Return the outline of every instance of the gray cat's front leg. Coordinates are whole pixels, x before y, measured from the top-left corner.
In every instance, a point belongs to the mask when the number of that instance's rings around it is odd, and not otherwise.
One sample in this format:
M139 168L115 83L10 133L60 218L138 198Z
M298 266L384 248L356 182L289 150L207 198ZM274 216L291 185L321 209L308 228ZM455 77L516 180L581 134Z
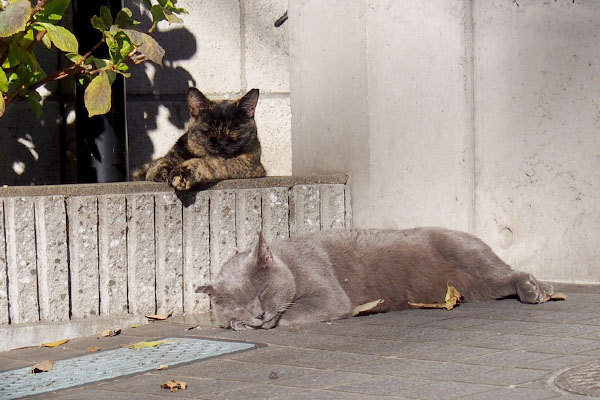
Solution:
M351 303L344 293L339 296L335 297L313 297L306 299L297 300L294 305L282 314L279 320L279 326L286 326L342 319L352 316L352 312L353 308Z

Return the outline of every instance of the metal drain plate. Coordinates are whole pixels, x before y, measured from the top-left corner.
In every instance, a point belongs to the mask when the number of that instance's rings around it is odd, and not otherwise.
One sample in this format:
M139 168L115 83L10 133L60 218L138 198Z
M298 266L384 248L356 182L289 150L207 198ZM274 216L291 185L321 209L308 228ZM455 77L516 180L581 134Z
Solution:
M561 373L555 378L553 383L559 388L570 392L593 397L600 397L600 360L595 360L585 364L567 369Z
M232 342L202 339L180 338L165 338L167 342L156 347L135 350L127 348L120 348L57 361L51 371L37 374L30 374L30 367L13 370L0 373L0 399L14 399L72 387L156 369L160 365L165 364L171 366L234 352L256 348L257 344L238 342Z

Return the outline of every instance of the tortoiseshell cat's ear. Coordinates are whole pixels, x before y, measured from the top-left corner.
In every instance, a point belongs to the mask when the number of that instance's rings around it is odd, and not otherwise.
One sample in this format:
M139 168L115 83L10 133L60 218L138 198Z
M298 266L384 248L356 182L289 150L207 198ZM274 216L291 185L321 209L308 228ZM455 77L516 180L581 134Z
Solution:
M196 119L200 114L200 113L209 109L211 103L210 100L205 97L198 89L193 87L189 88L187 97L188 105L191 115Z
M250 118L254 118L255 109L258 101L259 95L259 89L252 89L240 99L238 103L238 107L246 112L246 113Z

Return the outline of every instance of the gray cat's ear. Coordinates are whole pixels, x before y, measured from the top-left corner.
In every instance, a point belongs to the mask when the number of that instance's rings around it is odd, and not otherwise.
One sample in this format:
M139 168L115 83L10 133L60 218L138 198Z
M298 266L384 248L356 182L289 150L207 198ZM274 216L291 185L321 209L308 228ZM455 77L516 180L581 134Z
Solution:
M258 265L265 267L271 263L273 259L273 254L262 234L259 234L259 238L257 246L257 261Z
M245 95L240 99L238 103L238 107L246 112L246 113L250 118L254 118L255 110L258 100L259 96L259 89L252 89Z
M193 87L189 88L187 97L188 105L191 115L196 119L200 114L200 113L209 109L211 103L210 100L205 97L198 89Z
M196 293L204 293L211 296L214 294L214 287L211 285L200 285L202 286L198 286L195 290Z

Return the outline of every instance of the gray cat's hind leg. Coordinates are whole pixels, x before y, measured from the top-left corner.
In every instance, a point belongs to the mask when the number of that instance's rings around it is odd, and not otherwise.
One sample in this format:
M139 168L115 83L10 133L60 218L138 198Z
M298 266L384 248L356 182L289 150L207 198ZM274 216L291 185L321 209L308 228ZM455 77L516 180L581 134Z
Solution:
M521 274L516 281L516 291L521 302L533 304L544 302L548 299L548 297L554 293L553 285L540 282L531 274Z

